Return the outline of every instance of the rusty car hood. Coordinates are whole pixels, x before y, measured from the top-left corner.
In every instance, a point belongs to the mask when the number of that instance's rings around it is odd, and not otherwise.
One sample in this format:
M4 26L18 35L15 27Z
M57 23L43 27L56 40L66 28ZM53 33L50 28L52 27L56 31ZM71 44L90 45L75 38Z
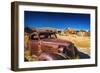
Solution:
M49 44L49 43L61 45L65 45L66 46L72 44L72 42L66 40L58 39L43 39L42 42L46 44L46 43Z

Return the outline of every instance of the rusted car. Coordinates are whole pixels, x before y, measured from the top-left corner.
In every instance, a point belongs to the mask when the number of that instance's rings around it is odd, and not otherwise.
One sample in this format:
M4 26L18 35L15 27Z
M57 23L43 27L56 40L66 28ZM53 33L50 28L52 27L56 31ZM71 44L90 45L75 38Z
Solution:
M59 60L63 59L61 60L68 59L75 59L79 58L79 53L77 49L72 42L66 40L58 39L56 35L56 32L50 31L35 31L37 32L33 32L29 37L28 47L29 51L30 49L31 55L35 55L39 58L36 58L41 61L42 59L42 61L49 60Z

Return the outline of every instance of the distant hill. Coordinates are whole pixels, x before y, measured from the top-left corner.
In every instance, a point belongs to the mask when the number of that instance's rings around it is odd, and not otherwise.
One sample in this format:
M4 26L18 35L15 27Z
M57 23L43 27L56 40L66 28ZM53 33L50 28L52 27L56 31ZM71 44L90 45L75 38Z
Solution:
M67 28L64 30L59 29L50 27L38 28L33 28L25 27L24 30L25 32L30 34L31 33L35 31L51 31L61 34L66 34L67 35L72 34L80 36L90 36L90 31L82 30L76 30L71 28Z

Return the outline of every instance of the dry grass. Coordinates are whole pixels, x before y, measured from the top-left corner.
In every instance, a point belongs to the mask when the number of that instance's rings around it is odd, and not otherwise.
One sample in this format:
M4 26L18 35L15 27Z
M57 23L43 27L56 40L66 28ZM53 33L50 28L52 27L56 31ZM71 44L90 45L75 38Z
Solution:
M64 36L57 34L57 37L60 39L68 40L74 43L74 44L80 51L85 53L86 54L90 55L90 37L88 36L81 36L73 35L69 35L65 36L64 34Z
M68 40L74 43L75 45L76 46L80 48L89 48L90 46L90 38L88 37L80 36L74 35L62 36L58 34L57 33L57 37L61 39Z

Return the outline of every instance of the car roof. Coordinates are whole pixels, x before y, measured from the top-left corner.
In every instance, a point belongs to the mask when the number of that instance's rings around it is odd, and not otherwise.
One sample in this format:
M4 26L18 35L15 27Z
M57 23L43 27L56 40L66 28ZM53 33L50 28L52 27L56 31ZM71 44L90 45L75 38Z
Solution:
M55 32L51 30L36 30L35 32L34 30L32 34L31 32L31 35L38 34L55 34Z

